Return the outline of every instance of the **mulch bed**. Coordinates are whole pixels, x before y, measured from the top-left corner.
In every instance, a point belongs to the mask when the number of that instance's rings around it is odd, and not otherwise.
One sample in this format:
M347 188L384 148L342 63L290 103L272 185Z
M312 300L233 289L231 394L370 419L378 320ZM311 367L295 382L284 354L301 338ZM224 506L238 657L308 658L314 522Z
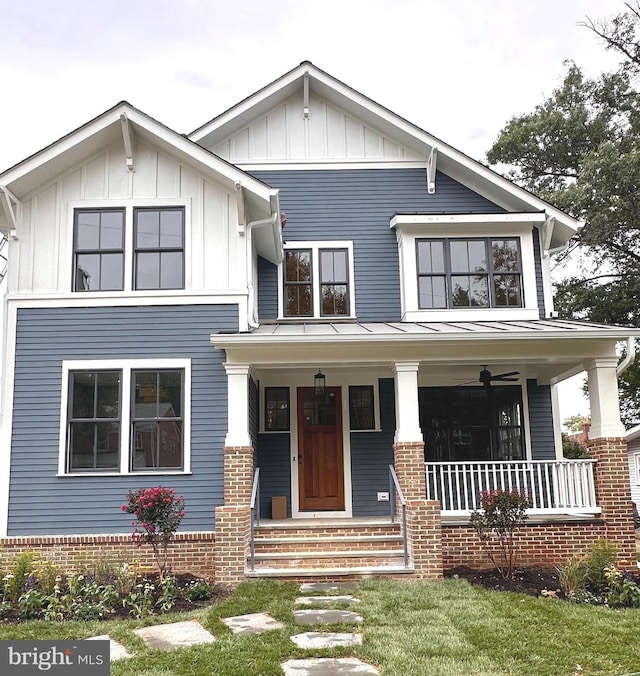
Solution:
M212 584L212 594L210 598L203 600L189 600L182 597L179 591L203 578L187 573L172 574L176 578L178 591L173 607L167 613L189 612L196 609L203 608L221 601L232 595L234 589L230 586ZM152 573L137 581L143 584L148 582L154 586L153 599L154 603L153 612L154 616L161 616L166 613L155 604L160 595L159 574ZM101 619L107 620L122 619L132 619L131 609L119 603ZM11 623L20 623L24 621L19 615L17 609L0 619L0 625Z
M516 568L513 579L504 579L496 569L473 569L466 566L458 566L445 572L445 578L463 578L473 585L478 585L490 590L515 592L535 596L564 598L560 585L558 572L555 568L531 567Z

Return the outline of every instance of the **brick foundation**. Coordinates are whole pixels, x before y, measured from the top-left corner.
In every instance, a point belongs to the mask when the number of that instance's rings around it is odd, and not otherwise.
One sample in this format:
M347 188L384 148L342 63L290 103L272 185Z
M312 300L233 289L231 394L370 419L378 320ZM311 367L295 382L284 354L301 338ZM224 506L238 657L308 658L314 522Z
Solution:
M0 565L4 568L13 557L23 551L30 550L59 566L64 570L69 570L80 563L90 565L106 559L116 563L121 562L136 563L142 567L157 570L156 563L150 546L144 545L139 548L133 543L130 535L79 535L77 536L40 536L0 538ZM179 533L175 535L169 550L169 564L173 573L187 572L212 578L215 570L215 535L212 531L199 533Z
M442 546L440 505L439 501L428 501L423 499L407 501L407 530L410 558L414 566L416 578L427 579L434 579L441 578L443 570L442 559Z
M619 551L618 558L619 565L626 567L636 567L636 552L632 505L630 490L627 450L627 444L625 438L598 438L587 441L590 456L597 461L595 468L595 483L597 504L601 507L606 529L605 537L616 545Z
M215 578L218 583L235 585L244 579L247 557L249 550L250 518L250 509L248 501L245 506L228 505L216 508L216 528L215 549L216 555Z
M561 565L576 555L583 555L588 551L592 543L603 537L607 537L606 525L601 521L587 521L581 522L526 524L516 531L516 565L537 565L546 567ZM469 525L442 525L442 551L443 567L445 571L462 564L474 568L492 567L493 565L485 552L475 531Z

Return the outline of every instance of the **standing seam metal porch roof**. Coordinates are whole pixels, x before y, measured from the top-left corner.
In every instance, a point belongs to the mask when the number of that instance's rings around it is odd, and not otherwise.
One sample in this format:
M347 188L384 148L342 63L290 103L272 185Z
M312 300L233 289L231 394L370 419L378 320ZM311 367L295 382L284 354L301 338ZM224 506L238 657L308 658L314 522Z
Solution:
M315 340L337 342L379 341L470 340L493 338L506 339L530 339L541 338L625 340L630 337L640 337L640 329L561 319L542 319L538 320L423 322L285 322L263 325L251 332L228 334L211 334L211 343L219 347L247 344L290 343Z

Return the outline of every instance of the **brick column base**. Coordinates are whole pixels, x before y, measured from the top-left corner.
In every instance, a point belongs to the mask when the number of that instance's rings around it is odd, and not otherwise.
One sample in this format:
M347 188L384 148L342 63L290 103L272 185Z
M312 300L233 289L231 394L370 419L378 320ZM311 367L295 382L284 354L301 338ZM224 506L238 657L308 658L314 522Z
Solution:
M407 501L407 532L410 556L415 569L415 577L423 579L438 579L443 577L442 537L441 528L440 503L436 501L421 500Z
M224 495L225 505L249 505L251 497L254 467L254 449L250 446L227 446L223 448L224 460Z
M394 467L401 488L404 496L407 501L422 500L426 499L426 487L424 453L424 444L421 440L420 442L408 442L394 443L393 447L394 455Z
M595 485L597 504L601 507L606 526L606 538L618 547L618 565L636 570L636 548L631 496L630 491L626 440L622 438L598 438L587 441L590 456L597 461L595 467Z
M215 578L217 583L236 585L244 579L249 544L250 526L250 509L248 505L238 506L225 506L217 507L215 511L216 520L215 525Z

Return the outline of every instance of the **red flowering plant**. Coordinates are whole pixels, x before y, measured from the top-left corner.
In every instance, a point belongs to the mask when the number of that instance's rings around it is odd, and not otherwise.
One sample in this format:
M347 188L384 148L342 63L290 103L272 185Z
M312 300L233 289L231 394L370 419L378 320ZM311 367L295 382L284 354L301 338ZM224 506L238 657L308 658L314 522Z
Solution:
M132 534L133 539L138 547L145 543L151 545L159 570L161 579L164 579L167 569L168 553L171 540L185 515L184 504L184 497L176 495L174 489L161 486L138 489L127 494L127 503L121 506L121 510L135 516L136 520L131 524L137 527Z
M470 524L478 535L488 556L504 579L513 579L516 558L514 534L517 528L523 525L528 517L526 511L530 505L526 495L516 490L504 490L499 489L489 491L483 490L480 494L481 510L472 512L470 519Z

